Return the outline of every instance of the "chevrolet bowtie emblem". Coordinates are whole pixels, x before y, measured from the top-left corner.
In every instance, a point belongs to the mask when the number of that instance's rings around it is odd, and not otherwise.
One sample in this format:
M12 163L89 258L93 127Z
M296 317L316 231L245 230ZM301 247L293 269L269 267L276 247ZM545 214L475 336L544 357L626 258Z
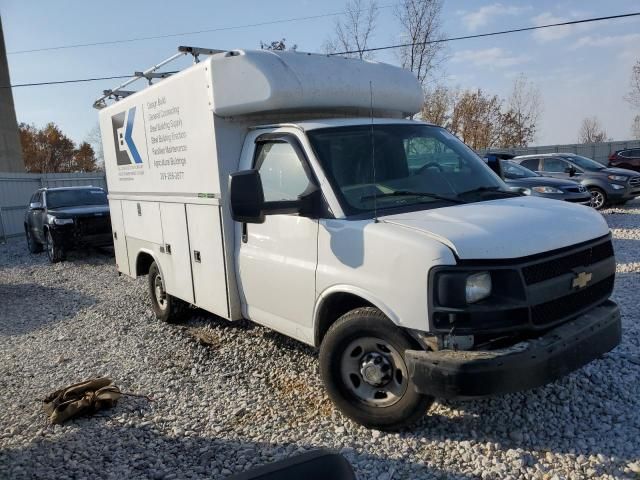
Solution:
M586 287L589 282L591 281L592 277L592 273L583 272L579 272L573 280L572 285L573 288L578 288L580 289Z

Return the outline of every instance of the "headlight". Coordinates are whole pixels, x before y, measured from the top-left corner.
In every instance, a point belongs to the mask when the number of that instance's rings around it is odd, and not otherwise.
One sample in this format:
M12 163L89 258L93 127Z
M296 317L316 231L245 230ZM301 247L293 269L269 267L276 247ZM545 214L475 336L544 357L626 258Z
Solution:
M537 187L532 187L532 190L538 193L547 194L563 194L563 191L559 189L553 187L545 186L535 186Z
M56 218L55 216L48 214L47 217L47 222L50 224L61 225L72 224L74 219L70 218Z
M621 182L625 182L629 179L628 178L627 176L617 175L608 175L607 179L614 181Z
M491 276L488 272L482 272L473 274L466 278L465 295L467 303L474 303L487 297L491 294L492 285Z

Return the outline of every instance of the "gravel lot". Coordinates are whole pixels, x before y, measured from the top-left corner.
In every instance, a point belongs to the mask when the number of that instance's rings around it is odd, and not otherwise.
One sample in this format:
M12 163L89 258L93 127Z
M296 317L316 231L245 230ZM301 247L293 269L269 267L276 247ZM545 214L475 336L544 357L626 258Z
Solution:
M360 479L458 478L640 478L640 331L638 307L640 295L640 201L605 213L614 234L619 269L614 296L623 310L623 344L610 354L554 384L532 391L482 401L437 403L426 418L413 430L396 435L368 430L350 422L335 411L322 389L314 350L267 329L247 323L226 323L198 311L185 325L164 325L153 318L147 297L146 279L117 278L112 258L104 253L72 254L67 262L51 266L44 255L29 255L22 241L0 247L0 478L218 478L320 446L338 449L352 462ZM122 390L151 395L155 401L125 396L114 409L92 418L77 419L63 426L47 426L39 400L56 389L95 376L110 376Z

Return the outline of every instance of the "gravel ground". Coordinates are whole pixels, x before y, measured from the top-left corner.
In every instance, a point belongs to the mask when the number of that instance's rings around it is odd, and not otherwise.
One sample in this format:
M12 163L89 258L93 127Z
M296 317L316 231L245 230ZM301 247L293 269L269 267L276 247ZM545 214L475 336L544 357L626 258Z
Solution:
M640 287L640 201L604 213L613 231L619 267L614 296L623 310L623 343L616 350L554 384L532 391L475 402L439 402L413 430L397 434L368 430L345 419L332 406L321 386L315 351L274 332L245 322L231 324L198 312L183 325L166 325L155 320L149 307L145 279L117 278L111 257L103 253L73 254L66 263L49 265L44 254L29 255L21 241L0 246L0 440L0 478L219 478L320 446L338 449L351 461L360 479L470 478L640 478L640 332L638 306ZM151 395L154 401L125 396L114 409L94 417L78 419L61 426L47 425L39 400L53 390L95 376L110 376L125 391Z

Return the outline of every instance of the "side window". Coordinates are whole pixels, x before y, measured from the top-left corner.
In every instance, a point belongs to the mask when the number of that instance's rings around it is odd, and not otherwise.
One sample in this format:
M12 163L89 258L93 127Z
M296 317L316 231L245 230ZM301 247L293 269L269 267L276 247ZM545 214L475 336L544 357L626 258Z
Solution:
M628 152L627 156L634 157L640 157L640 149L633 149Z
M37 198L38 192L35 192L31 197L29 201L29 203L33 203L37 202Z
M545 158L544 160L543 171L548 172L559 173L563 173L568 166L567 162L563 160L555 158Z
M539 160L537 159L527 159L520 162L520 164L526 168L533 171L538 171L539 169Z
M301 161L293 147L287 142L267 142L259 144L255 164L260 174L263 188L265 201L297 200L300 195L309 187L309 181Z

